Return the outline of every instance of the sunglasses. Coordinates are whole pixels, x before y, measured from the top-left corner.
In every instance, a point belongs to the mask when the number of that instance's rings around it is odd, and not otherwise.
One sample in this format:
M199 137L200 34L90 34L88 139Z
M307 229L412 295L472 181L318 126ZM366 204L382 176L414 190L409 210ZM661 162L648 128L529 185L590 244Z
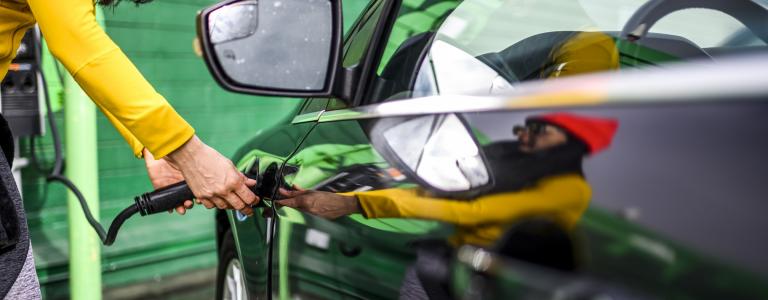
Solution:
M523 134L521 133L526 132L533 135L537 135L543 133L546 127L546 124L540 123L529 123L525 125L515 125L512 130L513 134L518 135Z

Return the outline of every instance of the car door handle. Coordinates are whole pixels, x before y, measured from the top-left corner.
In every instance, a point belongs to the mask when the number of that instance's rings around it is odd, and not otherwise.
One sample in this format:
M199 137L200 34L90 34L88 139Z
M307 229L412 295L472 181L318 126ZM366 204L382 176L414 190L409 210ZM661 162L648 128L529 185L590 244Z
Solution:
M340 242L338 247L340 252L345 256L350 257L355 257L359 255L362 251L362 247L354 245L349 245L343 242Z

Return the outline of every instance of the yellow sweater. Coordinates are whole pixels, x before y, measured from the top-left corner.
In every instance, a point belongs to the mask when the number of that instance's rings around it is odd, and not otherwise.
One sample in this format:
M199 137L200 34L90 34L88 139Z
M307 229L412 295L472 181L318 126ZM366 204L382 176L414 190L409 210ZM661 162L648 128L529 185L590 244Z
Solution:
M471 244L482 246L490 246L502 235L507 226L522 218L532 216L545 216L552 217L570 228L576 224L588 206L591 195L591 189L583 177L575 174L565 174L542 179L536 186L519 191L482 196L472 201L461 201L420 196L416 189L387 189L355 193L367 218L412 218L441 221L456 224L456 234L450 239L454 245Z
M143 77L126 56L98 25L95 18L95 9L93 0L0 0L0 79L6 75L11 60L15 57L16 51L25 32L37 22L53 55L59 60L127 141L136 156L141 156L141 150L145 147L158 158L162 157L175 150L194 135L194 130Z

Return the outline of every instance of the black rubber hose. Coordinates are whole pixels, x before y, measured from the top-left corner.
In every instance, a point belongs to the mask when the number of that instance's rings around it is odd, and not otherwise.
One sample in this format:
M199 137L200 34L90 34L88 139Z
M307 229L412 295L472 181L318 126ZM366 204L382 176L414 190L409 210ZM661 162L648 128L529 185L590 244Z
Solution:
M120 228L125 221L133 215L140 211L139 210L136 204L131 205L119 213L110 226L108 232L105 231L103 227L93 216L83 195L69 179L63 176L57 175L52 175L48 177L48 181L57 181L63 184L73 192L78 200L81 206L85 216L88 222L95 231L104 245L108 246L113 244Z
M42 43L35 31L37 44L41 46L40 47L36 56L36 62L39 68L41 81L43 88L46 110L46 118L52 135L54 150L54 166L49 176L49 181L52 176L61 175L63 168L63 153L61 140L53 113L46 79L44 74L42 71ZM63 79L60 84L64 84ZM58 75L62 78L61 74Z
M125 221L126 220L139 211L135 204L126 208L117 215L110 226L106 239L102 240L104 245L108 246L113 244L116 238L118 232L120 228Z
M48 125L49 125L53 141L55 162L52 171L46 178L47 182L57 181L65 185L77 198L88 222L95 231L104 245L108 246L113 244L119 229L126 220L139 211L136 204L131 205L118 214L110 226L108 233L104 230L102 225L94 218L88 205L84 197L75 184L62 174L63 168L63 153L61 141L57 125L52 110L46 79L42 72L41 49L38 49L38 54L36 58L37 65L40 67L41 83L43 87ZM41 47L43 45L36 33L36 40ZM61 73L58 77L62 78Z

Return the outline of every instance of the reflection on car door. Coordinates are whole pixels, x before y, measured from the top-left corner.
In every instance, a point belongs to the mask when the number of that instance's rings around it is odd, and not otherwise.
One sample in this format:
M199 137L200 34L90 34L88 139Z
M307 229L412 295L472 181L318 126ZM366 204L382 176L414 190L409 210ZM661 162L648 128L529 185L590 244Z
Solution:
M299 145L299 141L309 132L314 123L309 122L298 124L291 124L294 119L308 118L315 114L323 109L327 101L323 100L308 100L279 125L259 134L243 146L238 153L234 156L238 169L244 172L259 176L265 191L271 190L274 186L275 178L282 164ZM253 217L248 217L238 212L228 210L226 214L233 235L244 274L245 285L250 299L266 299L270 292L270 281L268 277L269 258L273 220L262 216L263 211L272 209L266 206L256 209ZM269 203L272 197L271 192L261 193L263 203Z
M396 298L406 267L413 261L414 253L409 243L415 240L431 237L445 238L449 230L436 222L399 219L375 219L369 220L358 214L330 221L288 208L278 209L280 221L278 239L280 247L279 264L281 291L293 295L304 293L325 298L345 297L383 299ZM321 122L314 128L295 155L289 159L288 164L296 167L296 172L285 176L286 182L308 189L336 192L346 192L372 190L401 186L407 183L402 175L386 163L373 148L358 121L340 121L336 122Z

